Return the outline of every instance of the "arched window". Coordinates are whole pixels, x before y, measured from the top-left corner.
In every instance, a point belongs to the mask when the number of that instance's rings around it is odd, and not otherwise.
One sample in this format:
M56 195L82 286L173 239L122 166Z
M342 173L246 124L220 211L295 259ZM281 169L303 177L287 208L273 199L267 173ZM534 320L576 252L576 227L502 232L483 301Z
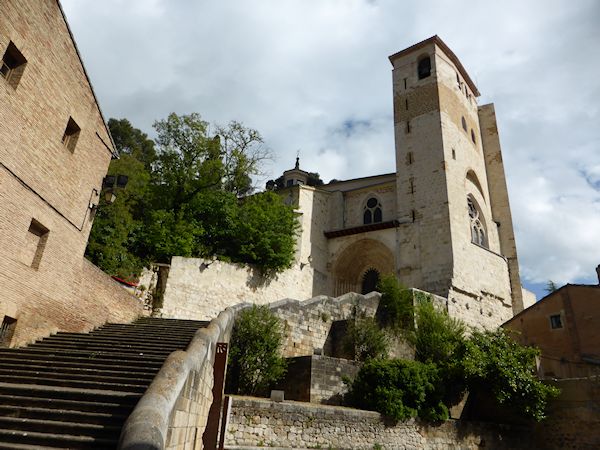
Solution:
M466 120L463 115L461 118L462 129L463 128L466 133L467 131L467 125Z
M364 208L363 217L363 223L366 224L377 223L382 222L382 208L381 204L378 199L374 197L370 197L367 201Z
M380 276L379 271L373 268L369 268L363 275L362 280L361 293L364 295L376 290L379 280Z
M419 61L418 66L418 79L423 79L429 77L431 73L431 60L429 56L426 56Z
M474 200L470 197L467 197L469 220L470 218L471 239L473 243L480 245L487 248L488 247L488 243L482 215L478 206Z

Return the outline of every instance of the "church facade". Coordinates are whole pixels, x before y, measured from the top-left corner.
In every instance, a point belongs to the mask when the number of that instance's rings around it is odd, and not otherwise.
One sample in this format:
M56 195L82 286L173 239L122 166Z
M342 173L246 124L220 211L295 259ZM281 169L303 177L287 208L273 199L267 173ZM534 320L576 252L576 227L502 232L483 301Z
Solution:
M302 169L298 160L295 167L283 173L283 187L277 190L287 204L293 205L300 224L295 261L292 268L265 280L251 268L219 261L176 257L172 258L163 298L162 314L166 317L185 317L205 320L216 316L223 308L242 302L265 304L288 298L303 300L320 295L339 296L348 292L366 293L373 290L383 274L393 274L407 287L420 289L446 298L449 314L473 326L495 328L535 301L535 297L521 287L517 253L497 127L493 105L477 106L478 90L459 60L439 37L435 36L391 56L393 71L393 95L396 168L391 173L330 183L314 187L309 185L310 173Z
M477 106L479 91L456 56L439 37L434 36L389 57L393 70L393 93L396 172L332 183L316 187L306 186L308 174L297 165L284 173L285 190L281 192L288 203L295 205L302 226L298 242L297 261L314 269L313 294L340 295L349 291L366 293L372 290L381 274L394 274L406 286L420 289L448 298L448 312L472 325L497 326L534 301L532 294L522 289L516 248L497 126L493 104Z

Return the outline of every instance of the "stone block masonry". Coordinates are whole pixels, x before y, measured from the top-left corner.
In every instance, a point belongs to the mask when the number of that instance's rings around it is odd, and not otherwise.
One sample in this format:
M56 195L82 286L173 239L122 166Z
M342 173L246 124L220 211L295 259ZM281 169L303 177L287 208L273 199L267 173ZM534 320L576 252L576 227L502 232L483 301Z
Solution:
M446 449L450 448L477 449L484 447L495 449L526 449L533 448L529 430L520 427L474 422L448 421L435 426L412 420L391 424L384 421L379 413L341 407L288 402L276 403L269 400L244 397L232 397L232 407L226 430L226 446L353 449L372 449L377 446L384 449Z

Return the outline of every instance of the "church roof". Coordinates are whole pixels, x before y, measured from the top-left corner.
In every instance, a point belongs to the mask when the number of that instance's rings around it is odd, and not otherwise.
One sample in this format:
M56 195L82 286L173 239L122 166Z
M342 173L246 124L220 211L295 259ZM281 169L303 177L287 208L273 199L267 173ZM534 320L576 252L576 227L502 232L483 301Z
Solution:
M458 58L454 53L442 40L439 36L435 35L427 39L413 45L388 57L390 61L393 65L394 60L398 58L406 55L419 49L427 46L433 43L437 45L449 58L454 64L475 96L479 98L480 93L472 80Z

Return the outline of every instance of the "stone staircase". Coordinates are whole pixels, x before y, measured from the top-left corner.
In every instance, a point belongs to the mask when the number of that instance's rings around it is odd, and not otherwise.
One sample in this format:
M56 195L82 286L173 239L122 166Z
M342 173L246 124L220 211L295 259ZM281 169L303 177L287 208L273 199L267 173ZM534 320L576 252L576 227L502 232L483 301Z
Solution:
M122 426L126 419L159 370L168 355L177 349L185 349L196 331L200 328L207 326L208 322L185 320L141 318L131 324L107 324L89 333L73 333L61 332L23 348L13 349L0 349L0 449L51 449L55 448L84 449L116 449Z

